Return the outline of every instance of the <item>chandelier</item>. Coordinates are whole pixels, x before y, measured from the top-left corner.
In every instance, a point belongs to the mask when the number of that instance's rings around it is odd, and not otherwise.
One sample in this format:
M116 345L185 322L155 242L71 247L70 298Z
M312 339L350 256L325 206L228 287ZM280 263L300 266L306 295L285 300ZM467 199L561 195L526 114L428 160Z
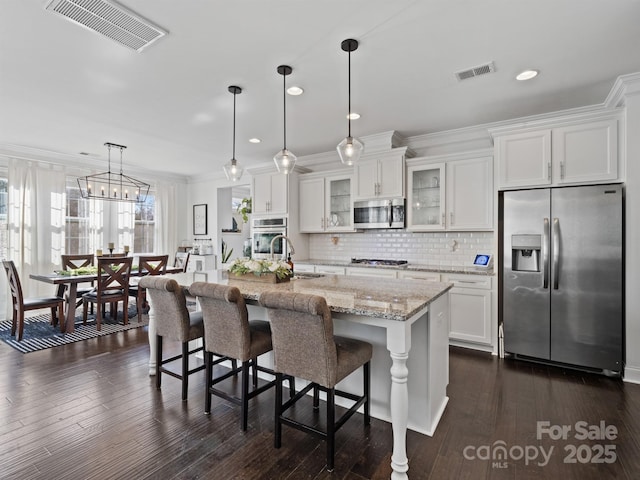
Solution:
M113 201L136 202L142 203L146 201L150 189L150 185L142 181L123 174L122 167L122 162L123 150L128 147L108 142L104 144L108 149L108 170L109 171L78 178L78 183L82 197ZM111 148L120 149L120 173L111 172Z

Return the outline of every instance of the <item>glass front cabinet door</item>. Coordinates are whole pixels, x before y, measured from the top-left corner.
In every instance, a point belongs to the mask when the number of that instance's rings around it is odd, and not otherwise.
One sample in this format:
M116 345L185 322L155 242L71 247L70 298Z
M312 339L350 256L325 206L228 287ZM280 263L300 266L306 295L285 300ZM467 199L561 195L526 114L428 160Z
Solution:
M346 231L353 230L352 180L350 176L334 176L326 178L325 183L327 193L326 204L326 220L325 231Z
M445 163L424 165L408 167L408 190L409 194L407 208L408 213L407 220L407 229L415 231L444 230L445 226Z

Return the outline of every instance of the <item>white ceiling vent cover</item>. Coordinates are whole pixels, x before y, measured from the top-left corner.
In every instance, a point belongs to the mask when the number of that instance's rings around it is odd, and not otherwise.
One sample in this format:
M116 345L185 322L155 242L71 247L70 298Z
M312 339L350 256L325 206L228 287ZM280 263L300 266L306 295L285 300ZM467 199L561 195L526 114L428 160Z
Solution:
M493 72L495 72L495 67L493 62L489 62L489 63L481 65L460 71L455 72L456 79L460 81L475 77Z
M127 47L139 52L167 34L164 30L145 19L113 1L99 0L52 0L46 5L46 10L57 13L74 22L90 30L105 36Z

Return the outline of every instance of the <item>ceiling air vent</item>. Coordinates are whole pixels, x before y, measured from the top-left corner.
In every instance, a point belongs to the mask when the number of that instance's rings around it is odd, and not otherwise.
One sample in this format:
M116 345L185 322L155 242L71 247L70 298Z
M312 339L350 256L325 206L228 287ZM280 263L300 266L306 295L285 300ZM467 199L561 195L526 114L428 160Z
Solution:
M490 73L495 71L495 67L492 61L486 64L455 72L456 79L460 81Z
M105 36L127 47L139 52L168 33L145 19L113 1L99 0L52 0L46 5L46 10L59 14L81 26Z

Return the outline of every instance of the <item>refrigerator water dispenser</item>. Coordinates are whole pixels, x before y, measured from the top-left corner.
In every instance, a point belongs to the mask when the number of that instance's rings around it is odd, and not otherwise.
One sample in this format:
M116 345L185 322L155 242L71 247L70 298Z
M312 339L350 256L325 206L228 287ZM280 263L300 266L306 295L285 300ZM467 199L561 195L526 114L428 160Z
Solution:
M533 234L522 234L518 235L512 235L511 239L512 255L512 271L539 272L540 269L541 235Z

